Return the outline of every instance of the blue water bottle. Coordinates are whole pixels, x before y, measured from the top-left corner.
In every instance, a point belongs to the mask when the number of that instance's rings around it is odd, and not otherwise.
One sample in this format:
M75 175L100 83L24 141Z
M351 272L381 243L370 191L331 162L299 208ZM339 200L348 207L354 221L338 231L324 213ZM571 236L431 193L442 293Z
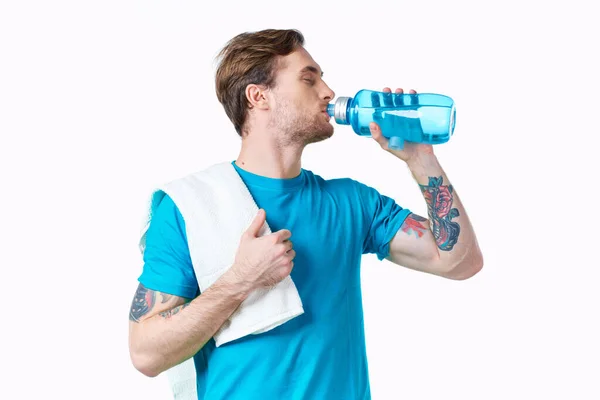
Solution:
M453 134L456 121L456 111L453 99L445 95L430 93L406 94L388 93L363 89L358 92L354 97L338 97L334 103L328 105L327 113L340 125L350 125L356 134L363 136L371 136L369 124L374 121L381 127L382 133L388 140L388 148L395 150L402 150L405 141L428 144L439 144L447 142Z

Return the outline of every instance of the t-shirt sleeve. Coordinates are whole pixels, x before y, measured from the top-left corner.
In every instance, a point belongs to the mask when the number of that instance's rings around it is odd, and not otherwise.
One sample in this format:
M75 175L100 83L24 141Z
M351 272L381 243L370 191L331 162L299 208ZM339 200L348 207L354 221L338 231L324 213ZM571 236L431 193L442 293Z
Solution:
M184 220L177 206L169 196L165 195L160 203L153 212L146 236L146 245L143 257L144 264L142 273L138 279L140 283L150 289L186 298L196 298L199 294L199 288L194 271L188 246Z
M379 260L382 260L389 255L389 245L391 240L395 235L406 218L411 212L409 209L401 207L395 200L378 192L377 190L364 184L357 182L358 188L366 223L365 224L366 229L365 238L363 244L363 254L376 254Z

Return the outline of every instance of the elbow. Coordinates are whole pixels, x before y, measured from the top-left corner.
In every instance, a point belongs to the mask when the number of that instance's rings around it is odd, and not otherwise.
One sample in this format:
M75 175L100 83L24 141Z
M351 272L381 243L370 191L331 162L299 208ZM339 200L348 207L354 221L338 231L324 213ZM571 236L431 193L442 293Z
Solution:
M470 258L469 260L457 265L449 270L446 277L453 280L466 280L478 274L483 268L484 262L480 252L478 255Z
M153 362L152 358L145 354L132 350L130 350L130 358L133 365L135 369L144 375L148 377L153 378L159 375L163 371L159 370L157 363Z

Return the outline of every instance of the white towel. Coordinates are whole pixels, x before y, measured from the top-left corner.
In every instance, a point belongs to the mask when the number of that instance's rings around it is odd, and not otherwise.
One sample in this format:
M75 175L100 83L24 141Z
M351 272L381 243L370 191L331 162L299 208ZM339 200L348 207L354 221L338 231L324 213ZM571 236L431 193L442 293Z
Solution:
M139 245L142 255L145 248L145 237L154 211L166 193L175 202L185 221L189 249L195 273L201 292L205 291L211 285L233 264L241 236L255 218L259 208L231 162L222 162L170 182L153 191L148 209L148 216L144 224ZM251 334L259 334L270 330L304 313L303 306L295 285L290 275L276 285L267 289L259 289L251 293L248 297L215 334L214 339L217 347L226 343ZM195 370L193 359L189 359L183 363L166 371L176 399L197 399L195 377ZM259 234L260 236L272 233L266 221ZM189 389L192 379L194 394Z

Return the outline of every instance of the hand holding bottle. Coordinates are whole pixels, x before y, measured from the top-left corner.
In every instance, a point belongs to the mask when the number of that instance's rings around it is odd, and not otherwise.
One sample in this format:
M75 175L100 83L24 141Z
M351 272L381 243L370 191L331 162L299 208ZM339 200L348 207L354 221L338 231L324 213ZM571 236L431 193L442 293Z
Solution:
M383 149L394 155L407 163L421 154L433 154L433 146L430 144L426 144L405 142L402 150L398 150L390 149L388 145L390 140L384 136L380 127L376 122L372 122L368 125L373 138ZM404 92L402 88L397 88L395 91L396 94L403 94ZM391 93L391 89L387 87L382 90L386 93ZM415 90L411 89L408 93L412 94L417 94Z
M398 155L403 159L409 158L413 151L432 150L427 146L412 146L404 152L405 143L432 145L446 143L454 133L456 119L456 110L453 98L444 95L433 93L426 93L418 94L413 90L405 95L403 89L397 89L393 95L388 87L381 91L375 91L367 89L361 89L353 97L344 96L338 97L335 102L328 105L327 112L338 125L349 125L356 134L366 137L372 137L372 127L377 130L386 141L383 147L387 150L394 150L393 154Z

